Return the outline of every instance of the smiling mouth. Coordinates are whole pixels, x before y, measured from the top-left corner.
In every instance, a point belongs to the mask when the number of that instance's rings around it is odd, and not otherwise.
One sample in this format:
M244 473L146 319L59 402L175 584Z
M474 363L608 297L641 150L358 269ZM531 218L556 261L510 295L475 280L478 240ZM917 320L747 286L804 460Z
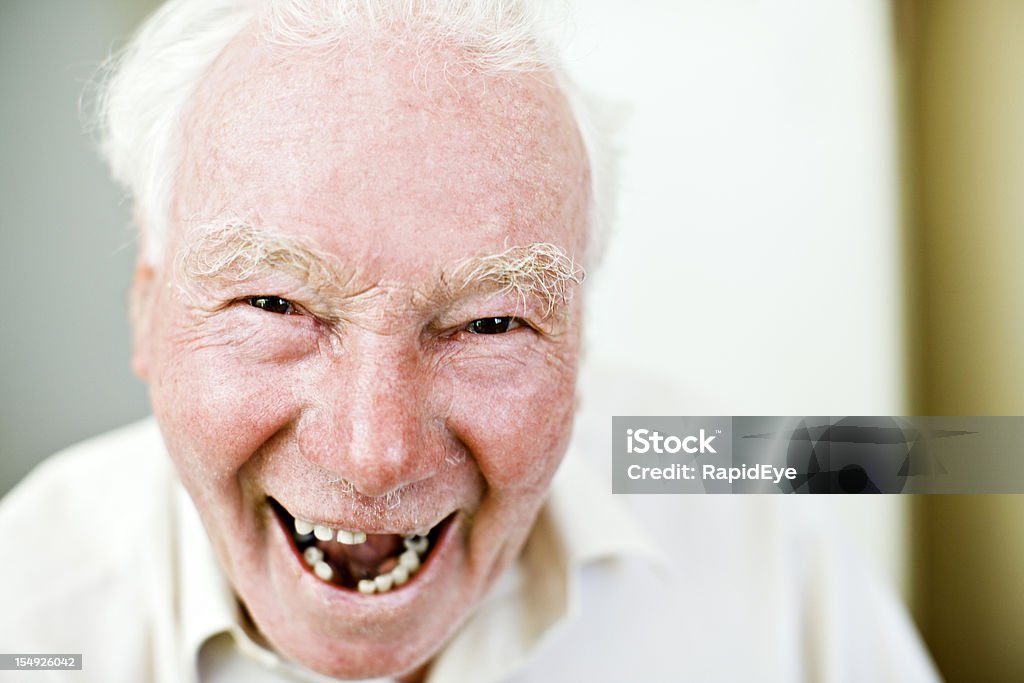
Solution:
M293 544L297 555L304 568L325 583L364 594L387 593L409 583L428 559L441 534L453 517L453 513L430 529L405 534L375 533L332 527L323 523L294 518L282 505L272 498L267 499Z

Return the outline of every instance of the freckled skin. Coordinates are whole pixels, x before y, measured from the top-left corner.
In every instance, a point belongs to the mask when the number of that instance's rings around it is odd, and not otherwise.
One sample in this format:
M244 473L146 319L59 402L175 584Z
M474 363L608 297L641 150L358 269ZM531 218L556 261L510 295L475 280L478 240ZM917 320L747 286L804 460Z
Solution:
M499 252L511 245L548 241L580 256L584 246L587 168L569 108L546 74L508 77L447 76L399 50L385 55L364 44L333 57L267 47L245 33L231 43L201 82L185 122L185 152L173 199L172 226L163 263L138 268L135 367L149 385L152 405L180 477L196 504L222 565L265 639L286 656L323 673L346 678L399 674L415 678L519 552L569 439L580 336L580 295L542 332L526 326L501 335L472 335L464 329L472 319L503 315L542 316L514 299L492 293L452 302L433 298L441 274L465 257ZM328 326L307 315L278 315L250 307L239 297L270 294L302 302L311 293L285 275L227 288L187 286L173 268L190 221L230 212L300 237L355 273L358 300L334 302L348 313L342 325ZM335 600L338 590L316 581L291 556L266 497L271 495L294 514L356 529L415 528L458 511L454 540L430 559L438 566L388 596ZM390 509L382 501L397 490L401 503ZM355 484L355 495L338 484L342 478Z

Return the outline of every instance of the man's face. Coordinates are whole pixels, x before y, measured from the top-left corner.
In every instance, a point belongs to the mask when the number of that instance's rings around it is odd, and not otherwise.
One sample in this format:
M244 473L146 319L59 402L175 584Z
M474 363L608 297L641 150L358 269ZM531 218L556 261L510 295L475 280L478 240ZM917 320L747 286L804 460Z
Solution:
M356 45L331 57L267 47L246 33L229 44L195 94L185 127L185 154L173 195L172 227L162 264L139 269L136 368L149 383L152 404L179 475L195 502L222 564L257 626L274 647L307 666L343 678L409 671L423 664L461 622L521 548L569 439L580 334L580 301L571 297L573 269L556 253L582 254L587 200L587 165L568 106L546 78L536 74L506 78L453 75L440 54L429 57ZM429 530L427 549L404 562L404 535ZM321 526L312 537L295 532L295 518Z

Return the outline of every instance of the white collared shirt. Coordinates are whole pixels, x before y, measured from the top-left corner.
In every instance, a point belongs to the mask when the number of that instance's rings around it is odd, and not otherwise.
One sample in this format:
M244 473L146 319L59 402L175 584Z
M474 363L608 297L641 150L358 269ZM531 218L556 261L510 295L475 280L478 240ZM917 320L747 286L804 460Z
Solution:
M522 555L433 662L426 683L561 681L934 681L934 671L897 603L818 535L792 523L774 497L679 496L670 514L684 516L649 536L571 448ZM0 573L0 650L12 653L82 653L82 672L0 672L0 680L131 682L317 682L333 680L299 667L260 645L247 629L194 508L175 477L155 423L147 420L83 443L47 461L0 503L0 535L5 551Z

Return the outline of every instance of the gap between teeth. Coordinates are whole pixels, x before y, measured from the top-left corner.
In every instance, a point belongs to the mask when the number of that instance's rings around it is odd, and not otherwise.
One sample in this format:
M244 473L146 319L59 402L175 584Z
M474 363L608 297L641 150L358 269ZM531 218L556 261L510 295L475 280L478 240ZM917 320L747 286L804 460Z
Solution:
M406 583L420 568L422 556L426 553L429 547L428 531L420 531L414 534L403 535L403 545L405 549L397 558L393 558L394 566L390 571L384 572L371 579L360 580L356 586L361 594L385 593ZM365 542L367 537L366 532L341 529L335 530L324 525L319 525L296 518L294 524L296 533L303 536L311 534L319 540L324 541L335 539L340 543L348 545L357 545ZM325 561L323 551L314 545L303 550L303 559L317 577L329 583L334 577L333 568Z

